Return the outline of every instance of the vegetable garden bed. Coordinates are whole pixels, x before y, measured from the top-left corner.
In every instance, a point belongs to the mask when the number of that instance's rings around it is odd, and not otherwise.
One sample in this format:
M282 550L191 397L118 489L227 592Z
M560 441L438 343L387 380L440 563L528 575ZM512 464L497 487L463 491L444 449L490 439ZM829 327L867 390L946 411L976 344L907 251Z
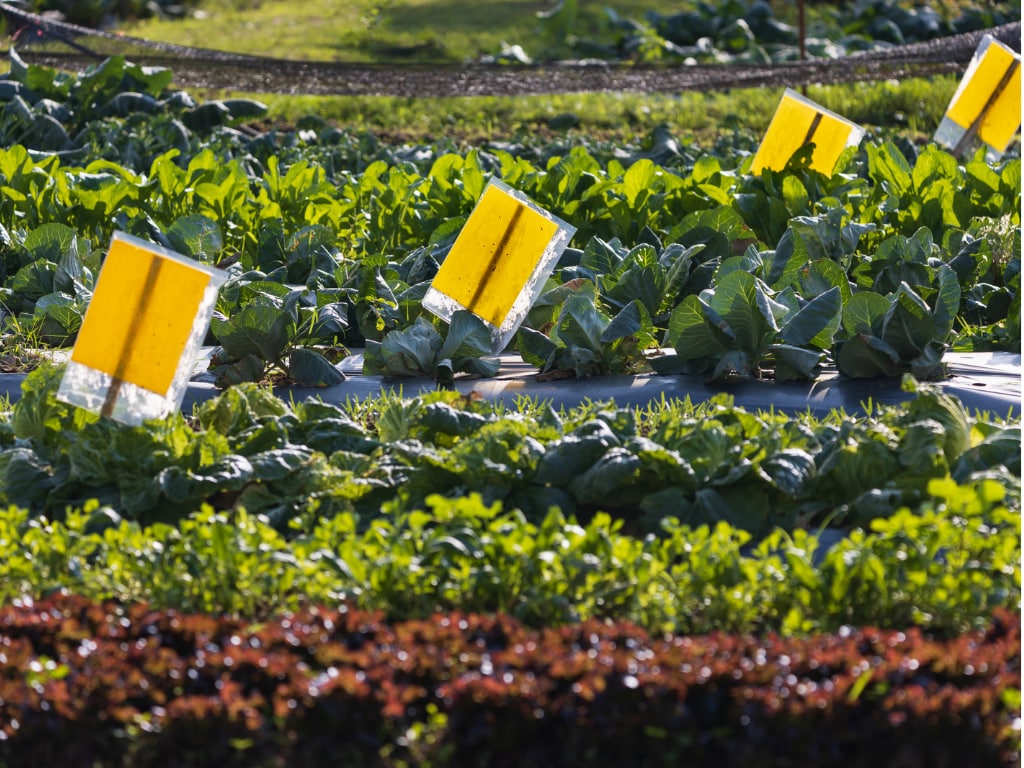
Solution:
M3 293L9 343L70 344L78 331L107 239L123 230L227 271L208 343L220 345L213 369L222 385L280 374L312 387L337 383L338 375L323 352L365 347L368 373L417 375L446 380L463 371L489 373L480 323L467 314L447 328L428 316L421 299L490 176L500 177L579 230L511 346L544 375L685 374L720 382L763 379L814 381L825 364L852 378L897 377L940 378L946 351L1019 351L1020 159L987 163L980 154L962 164L940 148L870 137L828 177L807 167L808 153L798 154L784 171L750 175L750 143L740 136L707 152L658 131L645 148L498 146L458 153L427 147L390 150L331 129L250 136L229 124L258 115L261 105L240 101L199 103L168 88L170 75L111 60L87 76L67 80L15 60L8 97L23 119L11 135L36 142L0 151L0 239L6 255ZM656 358L646 354L655 345L671 352ZM50 133L32 132L36 123L49 125Z
M798 639L721 635L655 638L631 624L593 621L556 630L530 631L514 620L458 613L399 623L359 611L313 609L258 623L58 597L39 602L19 601L0 609L6 647L0 663L0 760L13 768L68 762L68 741L79 764L151 766L196 765L282 766L328 762L347 766L410 765L497 766L716 765L739 762L769 767L893 764L894 756L912 765L984 766L1010 764L1014 758L1014 703L1020 683L1020 616L999 611L985 630L946 640L929 639L916 630L900 632L848 628L839 635Z
M748 173L754 139L737 130L704 149L660 129L631 147L569 141L390 147L310 119L291 131L261 131L244 124L266 113L251 99L196 100L170 87L171 74L114 58L75 76L27 65L12 50L10 75L0 82L0 248L5 352L46 346L59 358L74 341L111 233L123 230L227 271L203 361L181 412L129 428L58 401L59 365L0 377L12 400L0 417L0 764L279 765L328 760L356 765L707 764L755 760L764 765L1013 765L1020 757L1020 158L961 157L877 129L826 177L800 152L784 170ZM502 178L579 229L507 354L489 360L486 330L465 313L444 324L422 310L422 295L490 176Z

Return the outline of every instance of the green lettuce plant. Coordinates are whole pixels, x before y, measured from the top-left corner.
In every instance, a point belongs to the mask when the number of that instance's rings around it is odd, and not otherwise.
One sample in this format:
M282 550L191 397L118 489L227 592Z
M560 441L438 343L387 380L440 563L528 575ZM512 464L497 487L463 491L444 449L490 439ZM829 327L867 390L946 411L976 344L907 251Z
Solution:
M364 373L397 376L417 376L431 378L443 384L452 383L455 373L469 373L486 377L494 376L500 367L497 359L483 357L490 354L492 342L489 328L479 317L467 311L462 310L454 312L445 337L440 333L431 321L421 315L408 329L389 332L381 341L367 340L364 356Z

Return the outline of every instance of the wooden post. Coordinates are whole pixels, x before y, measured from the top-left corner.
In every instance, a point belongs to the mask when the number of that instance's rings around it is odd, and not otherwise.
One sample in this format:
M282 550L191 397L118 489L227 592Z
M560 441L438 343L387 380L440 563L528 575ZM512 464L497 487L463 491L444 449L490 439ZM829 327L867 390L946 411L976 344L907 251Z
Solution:
M805 60L807 55L806 46L806 28L805 5L805 0L798 0L798 24L799 46L799 57L801 61ZM801 92L806 98L807 94L807 88L804 84L801 88Z
M806 29L805 6L805 0L798 0L798 17L799 39L799 52L800 60L806 60Z

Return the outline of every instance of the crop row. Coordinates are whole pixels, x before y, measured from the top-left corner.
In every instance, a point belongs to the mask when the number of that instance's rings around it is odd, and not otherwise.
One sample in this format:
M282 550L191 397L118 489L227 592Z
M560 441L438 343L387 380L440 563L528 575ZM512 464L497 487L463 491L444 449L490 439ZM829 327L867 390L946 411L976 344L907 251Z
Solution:
M0 762L12 767L48 764L273 766L302 764L503 766L540 765L720 765L723 760L769 766L889 765L894 754L911 765L1011 766L1020 756L1013 721L1020 685L1020 617L1001 610L984 630L949 640L930 639L917 630L898 632L847 628L837 635L792 639L723 635L655 638L627 623L592 622L539 632L526 630L512 619L456 612L418 621L387 623L376 615L350 610L306 610L255 624L60 596L35 604L28 599L0 608Z
M107 241L115 229L131 233L228 270L209 342L218 346L214 368L221 385L257 379L276 369L305 384L329 384L330 365L307 365L311 355L367 345L371 371L444 377L459 370L437 356L442 349L456 352L470 372L486 372L471 316L450 330L423 310L422 297L490 176L501 178L578 228L577 246L567 250L513 346L543 372L564 371L578 376L651 369L724 379L738 376L813 379L829 357L845 375L942 377L942 353L952 344L1019 349L1020 160L989 164L979 156L962 163L933 145L918 150L871 138L847 155L831 178L806 167L807 153L799 153L784 171L748 174L749 156L677 158L678 167L643 158L601 160L580 146L538 165L504 151L438 155L427 168L381 160L357 169L333 167L292 150L284 161L274 140L236 138L234 155L215 141L193 153L189 139L132 161L134 144L97 139L97 147L124 146L125 159L64 166L58 153L39 156L18 143L0 152L0 250L7 329L50 344L69 344L80 326ZM196 104L178 92L167 94L168 77L112 59L74 81L25 65L12 71L8 108L26 116L25 134L36 135L39 121L60 126L56 98L93 105L108 98L103 117L79 125L80 136L108 126L199 125L258 113L250 102ZM676 353L652 362L644 351L659 344ZM69 106L65 119L82 120Z
M915 506L930 499L929 482L949 479L965 485L987 476L1004 485L1013 508L1020 506L1020 423L970 417L956 398L921 383L908 407L879 406L863 419L823 418L747 412L722 396L706 404L666 403L641 411L589 403L560 414L533 402L507 411L450 391L413 398L389 397L341 406L317 401L287 405L271 393L250 384L234 387L199 408L191 421L178 414L129 428L56 400L62 369L48 367L29 374L19 400L0 422L0 500L52 515L95 499L138 522L177 521L207 503L222 509L242 508L268 517L281 531L310 518L313 507L321 517L347 511L374 518L386 501L408 509L435 493L456 497L468 489L540 520L551 506L586 517L597 511L611 512L634 532L657 530L666 515L691 525L725 521L759 536L775 527L819 526L856 527L900 506Z
M552 627L587 619L628 620L653 632L774 631L787 635L839 630L842 626L925 627L948 635L983 626L997 607L1012 609L1020 603L1020 512L1007 508L1001 487L991 478L961 487L950 481L932 483L933 501L914 511L904 508L844 536L777 529L759 541L726 523L692 527L668 518L660 535L637 538L604 513L582 523L554 508L536 523L497 502L486 506L476 493L452 499L436 496L406 513L386 504L384 516L368 523L348 513L317 521L306 531L282 535L266 519L240 511L220 514L207 507L174 526L160 523L142 527L93 502L55 522L12 507L0 513L0 602L60 592L179 610L258 617L311 605L347 605L379 611L391 618L425 618L437 611L462 610L506 614L535 627Z

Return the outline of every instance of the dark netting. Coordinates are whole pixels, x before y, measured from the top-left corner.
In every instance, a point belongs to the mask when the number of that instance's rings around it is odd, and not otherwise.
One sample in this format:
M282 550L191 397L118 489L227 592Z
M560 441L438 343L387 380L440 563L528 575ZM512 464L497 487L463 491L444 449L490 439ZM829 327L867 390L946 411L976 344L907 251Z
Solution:
M542 94L580 92L681 92L830 84L926 76L963 71L985 32L1020 52L1021 22L980 31L851 55L840 59L817 59L765 65L696 65L652 66L599 62L567 62L528 66L473 64L363 64L319 61L309 62L242 55L144 40L54 21L0 2L0 11L6 18L11 45L26 62L77 71L117 54L138 65L170 68L180 87L208 87L250 92L326 95L385 95L405 97L432 97Z

